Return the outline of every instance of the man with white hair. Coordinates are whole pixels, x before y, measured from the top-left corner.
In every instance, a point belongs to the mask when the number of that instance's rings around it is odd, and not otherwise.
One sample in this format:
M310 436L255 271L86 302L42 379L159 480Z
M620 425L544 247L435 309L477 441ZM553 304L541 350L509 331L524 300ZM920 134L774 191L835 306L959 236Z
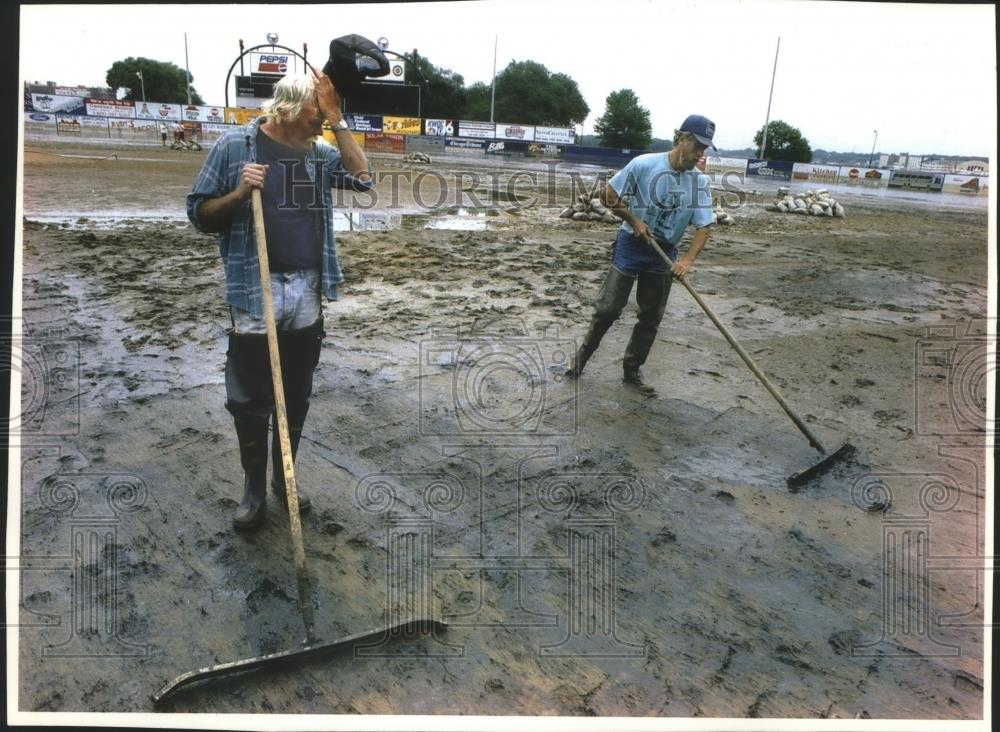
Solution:
M309 75L288 75L275 84L274 98L264 105L261 115L245 126L224 134L211 150L187 199L187 216L199 231L217 234L226 278L226 297L231 317L226 365L226 409L233 415L245 477L243 498L232 519L235 530L255 529L265 518L269 420L275 412L251 201L252 191L260 188L287 412L293 458L298 447L312 391L312 373L318 363L323 335L322 298L337 299L337 285L343 281L334 241L332 187L368 190L372 183L369 163L343 118L339 95L327 75L314 71ZM286 501L276 417L272 448L273 476L272 489ZM336 137L337 148L320 139L324 120L330 123ZM299 511L308 511L311 501L299 492Z

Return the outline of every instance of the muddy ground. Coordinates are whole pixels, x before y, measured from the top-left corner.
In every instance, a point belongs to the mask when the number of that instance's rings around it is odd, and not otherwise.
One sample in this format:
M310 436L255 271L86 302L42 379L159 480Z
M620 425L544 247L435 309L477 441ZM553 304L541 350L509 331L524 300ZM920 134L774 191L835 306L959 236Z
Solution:
M474 183L484 205L423 211L403 183L399 229L341 232L338 246L347 281L325 311L327 335L296 473L315 510L302 518L320 639L333 640L417 613L448 621L447 632L390 638L298 664L190 688L161 707L171 712L719 717L982 719L983 709L982 583L975 570L984 549L983 448L985 365L981 321L987 314L987 218L985 206L842 197L845 220L766 213L769 192L750 193L731 227L717 227L689 279L829 448L849 439L856 455L793 493L784 478L818 456L678 284L644 375L659 391L650 399L622 387L620 358L636 313L631 303L577 383L559 374L586 325L608 262L615 227L559 220L559 206L531 202L545 188L522 180L508 192L509 162L497 180ZM151 712L151 695L176 675L199 667L295 647L303 637L286 515L273 499L265 528L247 537L230 530L243 485L231 420L223 407L226 313L216 241L185 224L181 207L205 154L32 144L25 156L23 258L24 351L18 708L23 711ZM481 160L447 160L437 171L475 171ZM419 173L392 158L376 158L375 170ZM570 179L557 176L557 203L565 206Z

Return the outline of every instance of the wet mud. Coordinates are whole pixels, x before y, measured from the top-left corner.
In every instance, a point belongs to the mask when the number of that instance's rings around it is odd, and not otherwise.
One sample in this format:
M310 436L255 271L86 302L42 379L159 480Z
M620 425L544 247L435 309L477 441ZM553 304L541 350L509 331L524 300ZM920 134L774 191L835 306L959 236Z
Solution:
M314 503L302 522L319 637L330 641L416 614L446 619L448 631L360 644L317 659L198 685L169 699L164 712L981 719L983 698L982 584L975 571L985 541L982 321L986 316L987 227L985 207L900 206L843 195L846 219L783 216L764 212L770 193L752 194L712 236L689 279L828 448L850 440L856 454L792 493L784 480L819 457L678 283L643 376L658 389L651 398L623 387L620 360L635 317L634 299L576 382L561 374L586 326L609 260L615 227L558 219L561 206L525 205L540 188L530 186L490 196L481 208L421 211L408 193L396 229L340 232L337 244L346 278L338 301L325 305L327 334L296 469L299 487ZM303 637L286 511L272 495L265 525L253 535L234 535L229 519L243 491L235 435L223 405L226 313L217 243L183 221L183 201L203 158L194 153L107 151L148 160L68 158L69 147L26 154L22 319L34 365L23 392L18 709L25 711L150 712L152 694L186 670L297 647ZM920 540L922 563L899 569ZM407 170L397 159L377 158L375 168ZM112 224L78 220L113 210ZM475 229L440 221L481 220Z

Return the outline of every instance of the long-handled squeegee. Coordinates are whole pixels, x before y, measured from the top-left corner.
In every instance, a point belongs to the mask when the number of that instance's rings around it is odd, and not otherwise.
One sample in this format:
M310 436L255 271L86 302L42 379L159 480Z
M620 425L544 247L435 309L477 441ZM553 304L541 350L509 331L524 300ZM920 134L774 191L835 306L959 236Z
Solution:
M275 407L287 497L288 513L298 585L298 601L306 636L300 648L207 667L183 674L166 685L152 697L154 705L179 688L204 679L315 656L380 635L386 638L397 637L402 633L427 633L447 628L446 624L438 620L426 618L414 618L382 628L328 642L318 642L315 632L312 602L312 585L306 562L286 410L272 294L260 189L255 188L252 192L253 210L263 304L266 323Z
M773 384L765 375L707 304L684 277L678 277L680 281L761 383L770 393L810 443L822 456L817 462L789 476L786 480L789 489L793 489L829 468L832 463L851 454L855 448L849 443L845 442L832 451L828 451L816 436L795 412ZM672 269L674 262L663 251L651 235L645 235L645 240Z

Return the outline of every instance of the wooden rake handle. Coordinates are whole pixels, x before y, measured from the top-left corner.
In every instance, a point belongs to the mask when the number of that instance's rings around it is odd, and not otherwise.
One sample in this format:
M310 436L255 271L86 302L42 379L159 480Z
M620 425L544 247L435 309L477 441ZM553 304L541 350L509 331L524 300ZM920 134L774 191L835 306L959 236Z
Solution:
M280 444L294 560L298 579L299 603L307 636L306 641L311 642L315 640L311 587L305 555L288 424L272 293L260 188L253 188L252 193L252 203L264 314L265 318L277 423L276 427Z
M752 359L708 305L687 281L685 277L678 277L679 280L753 373L774 398L797 427L809 441L812 447L825 455L826 450L820 441L799 416L795 412L772 383ZM663 251L651 235L647 234L642 237L672 269L674 262Z

